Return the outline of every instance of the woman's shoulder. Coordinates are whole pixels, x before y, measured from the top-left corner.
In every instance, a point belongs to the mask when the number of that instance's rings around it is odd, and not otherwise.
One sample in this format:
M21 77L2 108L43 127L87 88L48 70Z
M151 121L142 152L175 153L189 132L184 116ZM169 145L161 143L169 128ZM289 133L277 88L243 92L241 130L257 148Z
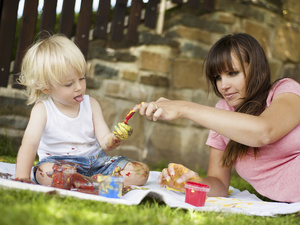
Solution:
M290 78L284 78L274 82L272 87L270 91L269 92L267 100L267 104L268 106L277 95L284 93L292 93L297 95L300 96L300 84L296 81Z
M288 92L296 94L300 96L300 84L296 81L290 78L284 78L275 82L272 87L269 94L274 95L274 97L279 94Z
M292 89L299 90L300 90L299 87L300 89L300 84L296 81L290 78L284 78L279 80L278 80L274 82L272 89L276 89L280 88L290 90L288 89L294 90Z

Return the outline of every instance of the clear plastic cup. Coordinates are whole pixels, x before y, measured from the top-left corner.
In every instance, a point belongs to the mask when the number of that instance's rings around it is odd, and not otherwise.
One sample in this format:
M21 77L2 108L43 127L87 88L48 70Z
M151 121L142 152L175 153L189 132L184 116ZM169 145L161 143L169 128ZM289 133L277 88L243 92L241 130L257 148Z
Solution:
M186 190L185 201L185 202L195 206L204 206L207 196L208 191L209 193L209 186L204 184L197 183L191 182L187 182L185 185Z
M124 178L121 176L117 177L111 176L98 176L97 181L98 179L99 185L99 195L104 197L113 198L120 198L122 197L122 193L124 181Z

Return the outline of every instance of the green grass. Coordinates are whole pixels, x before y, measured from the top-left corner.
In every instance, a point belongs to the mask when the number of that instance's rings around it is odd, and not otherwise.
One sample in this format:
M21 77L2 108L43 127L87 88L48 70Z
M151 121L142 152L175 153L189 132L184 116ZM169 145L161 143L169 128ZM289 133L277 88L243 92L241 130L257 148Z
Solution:
M87 200L83 200L71 197L61 197L57 195L52 195L22 190L6 189L0 189L0 225L12 224L16 225L20 224L24 225L31 224L41 224L45 225L50 224L60 225L75 224L103 224L107 225L112 224L157 224L178 224L182 225L199 224L211 225L220 224L235 224L239 225L246 224L254 224L258 225L263 224L290 224L299 224L300 218L300 213L274 217L262 217L241 215L237 214L213 212L201 212L172 208L158 201L151 198L146 198L141 204L133 206L117 205L95 201ZM246 182L233 173L231 185L242 190L246 189L253 193L257 194L251 186ZM8 161L14 163L14 158L5 157Z

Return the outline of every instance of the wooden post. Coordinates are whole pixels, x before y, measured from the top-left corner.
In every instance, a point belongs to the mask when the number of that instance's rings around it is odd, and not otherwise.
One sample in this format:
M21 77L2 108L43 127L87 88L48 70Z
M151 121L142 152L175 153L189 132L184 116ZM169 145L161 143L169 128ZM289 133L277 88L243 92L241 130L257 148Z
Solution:
M100 0L96 16L95 24L93 33L93 37L105 40L107 39L107 29L109 20L111 4L110 5L110 0Z
M127 4L127 0L117 0L114 10L112 25L111 32L111 40L114 41L119 42L123 40L124 34L123 35L124 28L124 24L126 12Z
M71 38L73 34L74 18L74 14L75 0L64 0L61 14L60 19L58 32L61 33L62 33L69 38Z
M81 2L81 6L79 15L78 20L76 33L75 42L78 46L82 52L85 57L87 57L88 50L89 34L91 24L92 16L92 6L93 0L82 0Z
M19 0L4 0L2 8L0 29L0 87L7 87L9 78L11 60L13 48L15 34L17 19L17 15Z
M128 29L127 34L127 40L132 43L137 43L138 41L138 33L137 31L139 23L140 25L142 6L143 8L143 1L141 0L136 0L132 2L130 10L129 21Z
M29 46L33 43L37 18L37 13L38 1L40 0L26 0L25 2L22 19L19 34L18 44L15 62L14 65L14 79L13 88L21 88L23 87L16 82L19 76L19 74L21 70L21 63L26 51Z
M149 2L147 4L145 16L145 26L146 26L153 29L156 27L157 17L157 9L159 1L160 0L149 0Z
M48 34L43 31L46 31L50 33L50 34L54 34L54 30L56 19L56 14L57 0L44 0L43 12L42 14L40 27L40 31L39 38L44 38L48 36Z

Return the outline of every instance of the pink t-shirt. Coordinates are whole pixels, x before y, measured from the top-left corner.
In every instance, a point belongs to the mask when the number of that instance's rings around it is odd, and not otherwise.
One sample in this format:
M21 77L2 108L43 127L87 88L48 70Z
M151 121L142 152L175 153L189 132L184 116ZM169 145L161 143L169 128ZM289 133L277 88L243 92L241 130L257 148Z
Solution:
M262 195L274 200L286 202L300 202L300 124L285 136L273 143L259 148L259 152L256 160L254 157L253 148L249 148L248 154L241 159L237 159L234 165L236 170L240 176L248 182ZM286 78L277 82L270 91L267 100L267 108L277 95L288 92L300 96L300 84L292 79ZM211 130L206 144L214 148L224 151L229 140L229 139ZM234 109L228 105L224 99L222 99L216 104L216 108L234 111Z

